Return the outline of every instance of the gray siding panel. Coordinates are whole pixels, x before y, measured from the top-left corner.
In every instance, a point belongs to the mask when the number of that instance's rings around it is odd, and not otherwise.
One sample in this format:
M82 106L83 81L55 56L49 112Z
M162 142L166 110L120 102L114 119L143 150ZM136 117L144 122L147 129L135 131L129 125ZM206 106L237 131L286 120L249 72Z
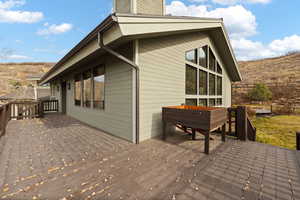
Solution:
M172 36L148 39L139 40L139 65L141 69L140 98L140 139L141 141L160 135L162 131L161 109L164 106L180 105L185 102L185 51L199 47L208 44L214 48L212 43L207 35L199 33L190 33L192 34L176 35ZM229 93L228 89L231 85L229 78L227 77L227 73L225 73L223 88L225 105L230 106L231 93ZM217 54L216 57L220 60ZM220 66L223 66L222 61Z

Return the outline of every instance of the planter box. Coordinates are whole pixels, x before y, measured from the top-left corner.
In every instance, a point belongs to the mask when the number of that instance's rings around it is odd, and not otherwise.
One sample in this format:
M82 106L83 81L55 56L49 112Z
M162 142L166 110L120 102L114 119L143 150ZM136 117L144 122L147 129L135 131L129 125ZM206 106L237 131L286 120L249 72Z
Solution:
M164 123L181 124L187 127L192 127L190 128L199 129L208 132L212 131L218 128L226 123L228 117L227 114L227 109L225 108L208 107L190 106L173 106L169 107L164 107L162 113L162 118Z

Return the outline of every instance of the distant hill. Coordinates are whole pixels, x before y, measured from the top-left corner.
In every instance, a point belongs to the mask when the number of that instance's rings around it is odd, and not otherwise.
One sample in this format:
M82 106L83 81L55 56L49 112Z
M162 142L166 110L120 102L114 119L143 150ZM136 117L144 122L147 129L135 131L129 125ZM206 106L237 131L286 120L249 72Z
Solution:
M285 98L283 94L285 92L280 90L287 88L293 90L295 100L299 99L300 102L300 53L292 53L287 55L279 57L266 59L243 62L239 62L239 66L244 81L234 84L233 89L233 95L234 103L238 103L240 102L247 101L246 95L251 88L257 83L264 83L272 89L274 93L274 101Z
M35 75L43 73L45 73L56 63L0 63L0 96L11 93L14 89L13 84L17 82L21 84L21 86L27 86L31 83L26 80L27 76Z

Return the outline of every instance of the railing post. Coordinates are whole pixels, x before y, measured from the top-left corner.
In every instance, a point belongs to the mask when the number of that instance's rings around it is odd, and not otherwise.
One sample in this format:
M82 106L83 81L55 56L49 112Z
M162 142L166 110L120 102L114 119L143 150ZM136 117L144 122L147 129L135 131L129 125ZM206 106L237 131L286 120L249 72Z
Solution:
M228 115L229 119L229 133L231 136L232 132L232 112L230 109L228 113L229 117Z
M6 132L6 119L7 115L6 117L7 113L6 108L7 105L4 105L1 112L2 112L1 115L1 136L4 136Z
M300 132L296 132L296 150L300 151Z
M43 101L39 101L39 105L38 103L39 107L39 117L42 118L44 117L44 106Z
M247 139L247 125L248 121L247 120L247 116L246 107L244 106L238 106L237 109L236 124L237 130L236 130L238 138L239 139L243 141L246 141Z

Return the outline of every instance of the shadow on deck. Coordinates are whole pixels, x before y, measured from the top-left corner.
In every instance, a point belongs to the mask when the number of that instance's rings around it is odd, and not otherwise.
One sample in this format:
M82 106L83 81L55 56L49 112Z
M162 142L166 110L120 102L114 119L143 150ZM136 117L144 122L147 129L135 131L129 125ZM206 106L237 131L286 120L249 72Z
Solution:
M0 159L0 198L5 199L120 199L198 199L300 199L300 172L296 157L296 152L267 145L251 142L243 142L230 140L222 145L219 137L215 135L211 145L212 154L208 157L202 152L204 143L200 135L195 142L181 133L177 133L165 142L158 139L152 139L137 145L132 144L89 127L71 118L60 115L50 115L43 119L16 121L11 121L8 126L3 149Z

